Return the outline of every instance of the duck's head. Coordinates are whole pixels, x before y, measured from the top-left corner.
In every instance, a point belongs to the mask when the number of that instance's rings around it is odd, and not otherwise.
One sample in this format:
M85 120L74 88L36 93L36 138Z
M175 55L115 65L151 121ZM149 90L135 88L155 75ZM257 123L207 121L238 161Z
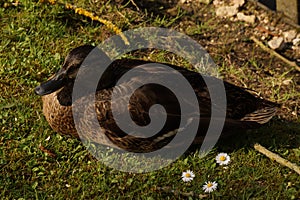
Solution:
M66 84L71 82L75 80L78 71L81 65L84 60L88 55L95 47L96 46L88 45L84 45L76 48L70 51L70 52L65 59L64 63L61 69L54 75L48 80L46 82L42 83L37 87L35 89L35 93L41 96L49 94L54 92L60 89L66 85Z

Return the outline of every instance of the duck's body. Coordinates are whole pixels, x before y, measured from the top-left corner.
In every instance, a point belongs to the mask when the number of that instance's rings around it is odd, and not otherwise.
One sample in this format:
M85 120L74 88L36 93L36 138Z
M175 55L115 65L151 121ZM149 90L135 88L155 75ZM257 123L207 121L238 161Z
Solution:
M103 131L86 130L86 137L100 144L111 145L112 141L117 147L131 151L138 152L147 152L156 150L169 143L176 133L180 119L180 111L178 103L174 94L165 88L154 84L150 84L140 87L132 96L130 90L130 81L119 85L115 85L119 78L129 70L150 62L140 60L126 59L121 59L113 62L106 71L103 77L106 77L105 86L98 85L95 97L95 104L89 104L85 109L86 116L95 109L97 114L97 119ZM72 108L72 91L75 77L72 68L78 69L84 59L94 47L86 45L72 50L66 59L63 68L53 77L47 82L36 88L36 94L43 95L43 112L51 127L57 132L78 136L74 123ZM262 99L254 96L243 89L226 82L224 83L227 99L226 117L223 132L230 132L235 129L256 127L269 121L275 115L277 104ZM114 90L126 90L126 87L128 91L125 95L131 95L128 107L132 119L138 126L145 126L150 123L149 109L152 105L157 104L163 105L167 113L167 121L165 126L156 135L149 137L145 137L141 132L141 137L136 137L129 135L120 129L116 123L113 115L111 111L111 95ZM211 111L211 101L208 89L201 74L187 70L181 67L165 64L174 69L183 75L187 79L194 90L199 104L190 106L192 110L194 106L199 106L200 110L200 119L192 119L201 121L196 138L195 143L202 141L208 127L210 121ZM87 97L83 96L73 101L73 105L88 104ZM224 82L214 77L207 77L211 84L221 85ZM148 69L150 74L154 77L156 72L159 73L159 68L154 66ZM89 121L80 118L80 124L85 127L88 127ZM122 101L122 97L120 92L120 100L116 103L127 103ZM119 113L126 112L120 108ZM212 105L217 108L223 109L217 105Z

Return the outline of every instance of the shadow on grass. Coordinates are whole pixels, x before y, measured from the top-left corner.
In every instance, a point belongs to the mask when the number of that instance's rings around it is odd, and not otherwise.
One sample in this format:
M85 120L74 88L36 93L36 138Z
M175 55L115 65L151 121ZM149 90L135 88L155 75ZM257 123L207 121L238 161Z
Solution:
M298 148L300 145L300 124L298 123L287 121L283 121L275 119L258 129L250 130L243 132L237 132L230 137L221 140L217 143L216 147L220 150L226 152L231 152L243 148L253 148L254 143L258 143L262 145L271 150L275 150L281 148L288 148L286 149Z

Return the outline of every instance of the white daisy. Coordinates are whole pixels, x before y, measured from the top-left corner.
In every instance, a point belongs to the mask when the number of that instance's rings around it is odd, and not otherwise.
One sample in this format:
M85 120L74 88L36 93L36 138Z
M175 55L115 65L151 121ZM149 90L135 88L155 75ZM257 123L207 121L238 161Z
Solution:
M214 182L208 181L203 185L203 188L204 192L209 193L217 189L217 188L218 182L217 184L214 180Z
M228 165L230 161L230 156L226 153L219 153L216 157L216 162L221 165Z
M195 176L195 175L191 170L187 170L187 171L182 173L182 179L185 183L186 182L192 181Z

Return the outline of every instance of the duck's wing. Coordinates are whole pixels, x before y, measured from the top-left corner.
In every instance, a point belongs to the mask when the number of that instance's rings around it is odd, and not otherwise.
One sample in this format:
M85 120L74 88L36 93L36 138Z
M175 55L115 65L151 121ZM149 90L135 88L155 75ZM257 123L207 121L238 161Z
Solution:
M186 106L190 112L185 113L187 120L181 123L182 115L180 105L176 96L171 90L159 84L154 83L162 78L159 76L160 72L160 68L147 68L140 71L142 77L133 76L126 80L118 82L114 87L97 91L95 98L95 103L93 106L93 101L87 102L89 97L83 97L75 102L79 105L88 105L83 109L83 113L78 118L80 118L81 127L95 127L88 118L95 109L97 114L97 119L103 131L98 133L89 130L82 131L91 134L86 136L89 139L107 142L103 136L107 136L111 142L119 146L127 146L127 148L140 149L140 145L143 144L143 149L159 149L161 145L169 142L175 135L180 128L188 126L191 121L198 123L200 119L195 117L193 112L198 105L189 103L190 100L183 95L185 91L182 91L183 102L187 102ZM145 77L150 77L151 82L136 88L135 83L143 83ZM123 130L122 125L126 125L128 129ZM161 105L156 109L152 109L157 105ZM147 131L143 131L142 127L146 127ZM169 84L175 84L173 82ZM152 146L147 145L148 143Z
M122 84L109 89L98 91L95 96L95 104L91 98L85 97L77 100L74 104L74 109L77 109L75 118L79 120L76 127L81 137L87 140L91 140L98 143L107 145L136 152L145 152L157 150L169 143L176 134L179 128L181 119L180 110L174 96L168 94L167 90L160 94L161 88L157 88L157 85L146 85L136 90L133 94L128 88L131 86L125 86ZM168 104L164 104L164 110L150 111L151 106L162 102L157 100L157 97L163 94L165 100ZM160 121L163 123L158 125L147 127L152 123ZM114 89L115 91L114 98L112 99ZM147 130L143 130L144 126Z
M168 144L174 137L179 129L189 125L187 121L179 128L182 115L180 105L176 96L172 91L165 87L156 83L162 78L160 75L167 72L162 72L160 66L156 67L152 65L147 68L140 69L141 77L133 76L119 82L113 87L100 90L95 94L95 104L89 104L88 108L84 110L86 117L96 109L97 119L103 131L94 132L89 138L104 143L117 145L119 148L123 148L138 152L145 151L152 151L158 149L163 145ZM191 122L200 122L198 133L199 138L204 137L210 122L211 110L211 105L220 110L224 109L226 114L224 131L240 128L250 128L266 122L275 114L276 110L275 106L252 95L243 89L213 77L206 77L213 88L218 87L224 84L226 92L227 102L227 108L216 104L212 105L209 91L202 75L176 66L168 65L180 73L188 80L196 95L198 103L191 103L190 98L184 98L184 91L182 91L183 100L192 112L184 113ZM151 134L136 129L136 126L145 127L155 121L164 121L162 116L166 117L165 123L161 129L157 132L156 127L149 127ZM134 61L130 61L131 63L127 68L111 70L120 77L129 70L135 67ZM136 88L135 84L144 82L145 77L152 79L152 83L146 84ZM150 110L156 104L162 105L164 109ZM125 123L130 128L124 131L119 125ZM90 120L82 118L85 124L89 125ZM194 113L200 107L200 116ZM170 83L177 87L180 82L175 82ZM114 63L115 67L120 67L121 63ZM149 63L147 62L142 62L138 64ZM219 116L215 116L217 121ZM220 117L220 122L222 121L222 117Z

